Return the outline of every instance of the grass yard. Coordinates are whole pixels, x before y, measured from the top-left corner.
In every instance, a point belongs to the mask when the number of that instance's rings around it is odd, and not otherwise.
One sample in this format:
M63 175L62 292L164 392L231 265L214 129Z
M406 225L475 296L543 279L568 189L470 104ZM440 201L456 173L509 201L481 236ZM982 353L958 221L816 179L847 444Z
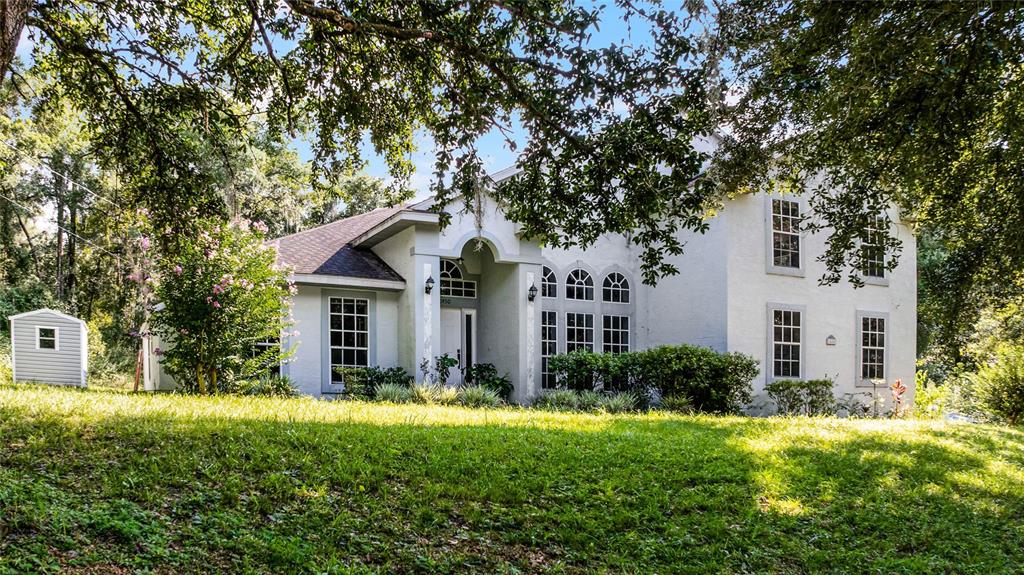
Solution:
M551 414L519 410L474 411L461 408L246 398L196 398L0 385L0 573L66 572L71 573L601 573L1011 573L1024 569L1024 432L996 427L914 422Z

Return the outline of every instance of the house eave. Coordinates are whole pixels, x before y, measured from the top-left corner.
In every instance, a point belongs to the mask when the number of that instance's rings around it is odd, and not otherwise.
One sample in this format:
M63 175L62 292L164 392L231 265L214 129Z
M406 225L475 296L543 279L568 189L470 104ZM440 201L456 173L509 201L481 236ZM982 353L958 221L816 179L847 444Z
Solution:
M351 244L355 246L366 247L371 247L393 236L409 227L417 225L431 225L435 226L439 224L439 214L422 211L410 211L406 210L398 213L378 224L354 239Z
M379 291L401 291L405 289L407 283L403 280L388 280L319 274L295 273L289 277L294 283L311 286L368 289Z

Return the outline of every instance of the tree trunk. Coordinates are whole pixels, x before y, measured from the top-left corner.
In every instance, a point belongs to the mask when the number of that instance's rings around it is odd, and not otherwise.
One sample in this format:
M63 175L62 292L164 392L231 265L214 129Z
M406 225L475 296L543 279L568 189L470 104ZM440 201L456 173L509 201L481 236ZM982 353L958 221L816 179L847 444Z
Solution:
M56 275L56 297L58 301L64 302L63 291L64 281L62 263L62 256L64 248L64 196L58 191L57 195L56 226ZM58 185L55 177L55 188Z
M77 223L78 214L76 198L72 197L69 206L69 215L68 224L69 232L67 240L67 250L64 293L70 305L71 313L78 315L76 291L76 273Z
M29 13L34 4L34 0L0 0L0 81L5 80L13 59Z
M200 395L206 395L206 388L204 376L204 366L200 363L197 367L196 372L197 382L199 390Z

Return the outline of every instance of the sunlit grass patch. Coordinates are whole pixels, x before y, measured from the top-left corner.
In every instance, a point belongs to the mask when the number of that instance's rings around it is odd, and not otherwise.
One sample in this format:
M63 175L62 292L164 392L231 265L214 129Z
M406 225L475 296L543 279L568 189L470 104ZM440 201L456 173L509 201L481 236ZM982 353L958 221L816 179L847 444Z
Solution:
M573 414L517 409L489 409L245 397L204 398L0 385L0 573L123 570L193 573L520 572L925 572L1011 573L1021 564L1024 545L1024 435L1004 428L925 422L858 421L798 418L762 419L705 416Z

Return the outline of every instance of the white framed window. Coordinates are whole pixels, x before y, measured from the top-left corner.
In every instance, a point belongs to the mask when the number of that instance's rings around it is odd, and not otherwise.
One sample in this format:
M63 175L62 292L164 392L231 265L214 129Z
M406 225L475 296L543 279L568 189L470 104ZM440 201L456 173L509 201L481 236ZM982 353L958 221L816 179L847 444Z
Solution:
M578 350L594 351L594 315L590 313L575 313L571 312L566 314L566 353Z
M541 350L542 372L542 388L547 389L551 389L557 387L557 382L554 374L549 371L548 366L549 358L557 354L557 312L553 311L542 311L541 324Z
M566 299L575 300L594 301L594 283L590 274L584 270L578 268L571 271L568 276L566 282Z
M602 318L602 344L604 353L620 353L630 351L630 319L628 316L604 315Z
M803 336L803 321L804 312L800 309L779 307L770 309L770 343L771 374L774 379L802 378Z
M858 361L859 365L860 381L866 384L872 382L882 381L886 380L887 318L886 314L873 314L861 313L859 317L859 354Z
M771 244L772 255L771 266L779 268L799 269L801 265L800 221L801 221L800 205L799 201L780 199L771 199L772 246Z
M332 380L341 383L342 377L335 372L335 368L356 367L369 367L369 299L346 297L329 297L329 337Z
M454 297L477 298L477 286L475 281L464 279L462 271L456 263L450 260L441 260L440 283L442 297Z
M606 276L603 282L602 293L602 301L612 303L630 303L630 286L628 280L621 273L613 272Z
M542 269L541 294L543 298L557 298L557 286L558 284L556 275L552 269L544 265Z
M886 273L885 248L886 222L884 218L876 218L873 223L866 228L862 236L860 248L861 252L861 272L865 277L881 279L885 277Z
M59 351L58 336L58 328L54 327L36 326L36 349Z

